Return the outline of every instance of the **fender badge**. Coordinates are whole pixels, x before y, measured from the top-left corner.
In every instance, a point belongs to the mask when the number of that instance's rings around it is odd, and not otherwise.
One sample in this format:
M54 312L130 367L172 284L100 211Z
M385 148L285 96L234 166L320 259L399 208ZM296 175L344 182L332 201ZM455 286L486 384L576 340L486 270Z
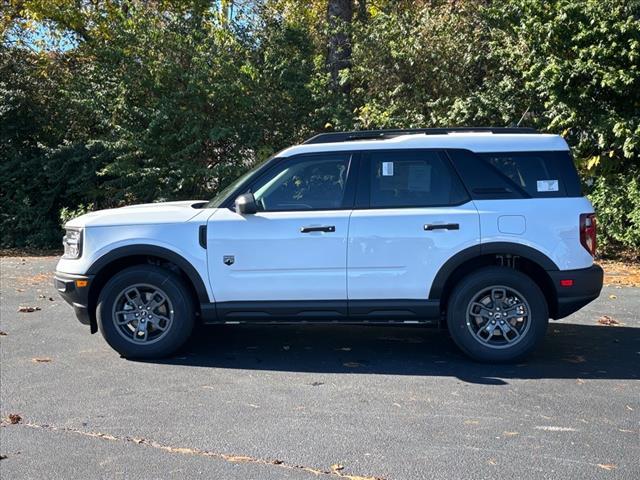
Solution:
M232 255L227 255L223 256L223 263L228 266L232 265L235 261L235 257Z

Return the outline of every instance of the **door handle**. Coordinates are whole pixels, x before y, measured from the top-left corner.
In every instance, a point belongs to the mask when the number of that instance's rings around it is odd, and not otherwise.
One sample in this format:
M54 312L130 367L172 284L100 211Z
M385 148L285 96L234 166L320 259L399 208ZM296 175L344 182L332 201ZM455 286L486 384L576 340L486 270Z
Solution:
M430 231L439 229L452 230L459 230L460 228L458 223L450 223L448 224L425 224L424 226L424 230L426 231Z
M299 228L301 233L322 232L335 232L335 226L307 226Z

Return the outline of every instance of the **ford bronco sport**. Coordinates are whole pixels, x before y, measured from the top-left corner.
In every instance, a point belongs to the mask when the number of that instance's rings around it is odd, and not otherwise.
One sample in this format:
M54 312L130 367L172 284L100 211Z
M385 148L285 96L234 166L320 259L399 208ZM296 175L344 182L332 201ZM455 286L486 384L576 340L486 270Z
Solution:
M562 137L516 128L457 128L366 131L322 134L282 151L219 193L213 200L154 203L93 212L67 222L63 254L53 280L62 297L72 305L79 320L95 332L99 329L108 343L124 357L152 358L172 354L189 338L195 323L313 323L420 324L446 327L456 344L474 360L494 362L514 361L530 353L544 336L549 319L564 318L598 297L602 286L603 270L592 262L596 246L596 225L593 207L583 195L569 149Z

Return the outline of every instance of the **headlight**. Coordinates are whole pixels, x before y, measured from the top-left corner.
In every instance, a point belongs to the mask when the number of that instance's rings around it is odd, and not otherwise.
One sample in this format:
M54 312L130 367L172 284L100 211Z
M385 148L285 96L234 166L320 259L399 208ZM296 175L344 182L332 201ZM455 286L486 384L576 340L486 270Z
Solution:
M63 242L64 250L63 258L72 259L76 259L80 257L82 253L82 229L76 229L66 228L66 234L63 238Z

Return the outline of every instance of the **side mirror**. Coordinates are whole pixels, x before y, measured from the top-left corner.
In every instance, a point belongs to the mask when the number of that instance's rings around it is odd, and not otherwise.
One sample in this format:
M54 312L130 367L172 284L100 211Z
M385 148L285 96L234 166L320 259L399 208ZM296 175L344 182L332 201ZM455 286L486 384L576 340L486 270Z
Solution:
M258 210L258 206L255 199L254 195L251 193L246 193L239 196L235 199L235 212L242 215L247 214L255 214Z

